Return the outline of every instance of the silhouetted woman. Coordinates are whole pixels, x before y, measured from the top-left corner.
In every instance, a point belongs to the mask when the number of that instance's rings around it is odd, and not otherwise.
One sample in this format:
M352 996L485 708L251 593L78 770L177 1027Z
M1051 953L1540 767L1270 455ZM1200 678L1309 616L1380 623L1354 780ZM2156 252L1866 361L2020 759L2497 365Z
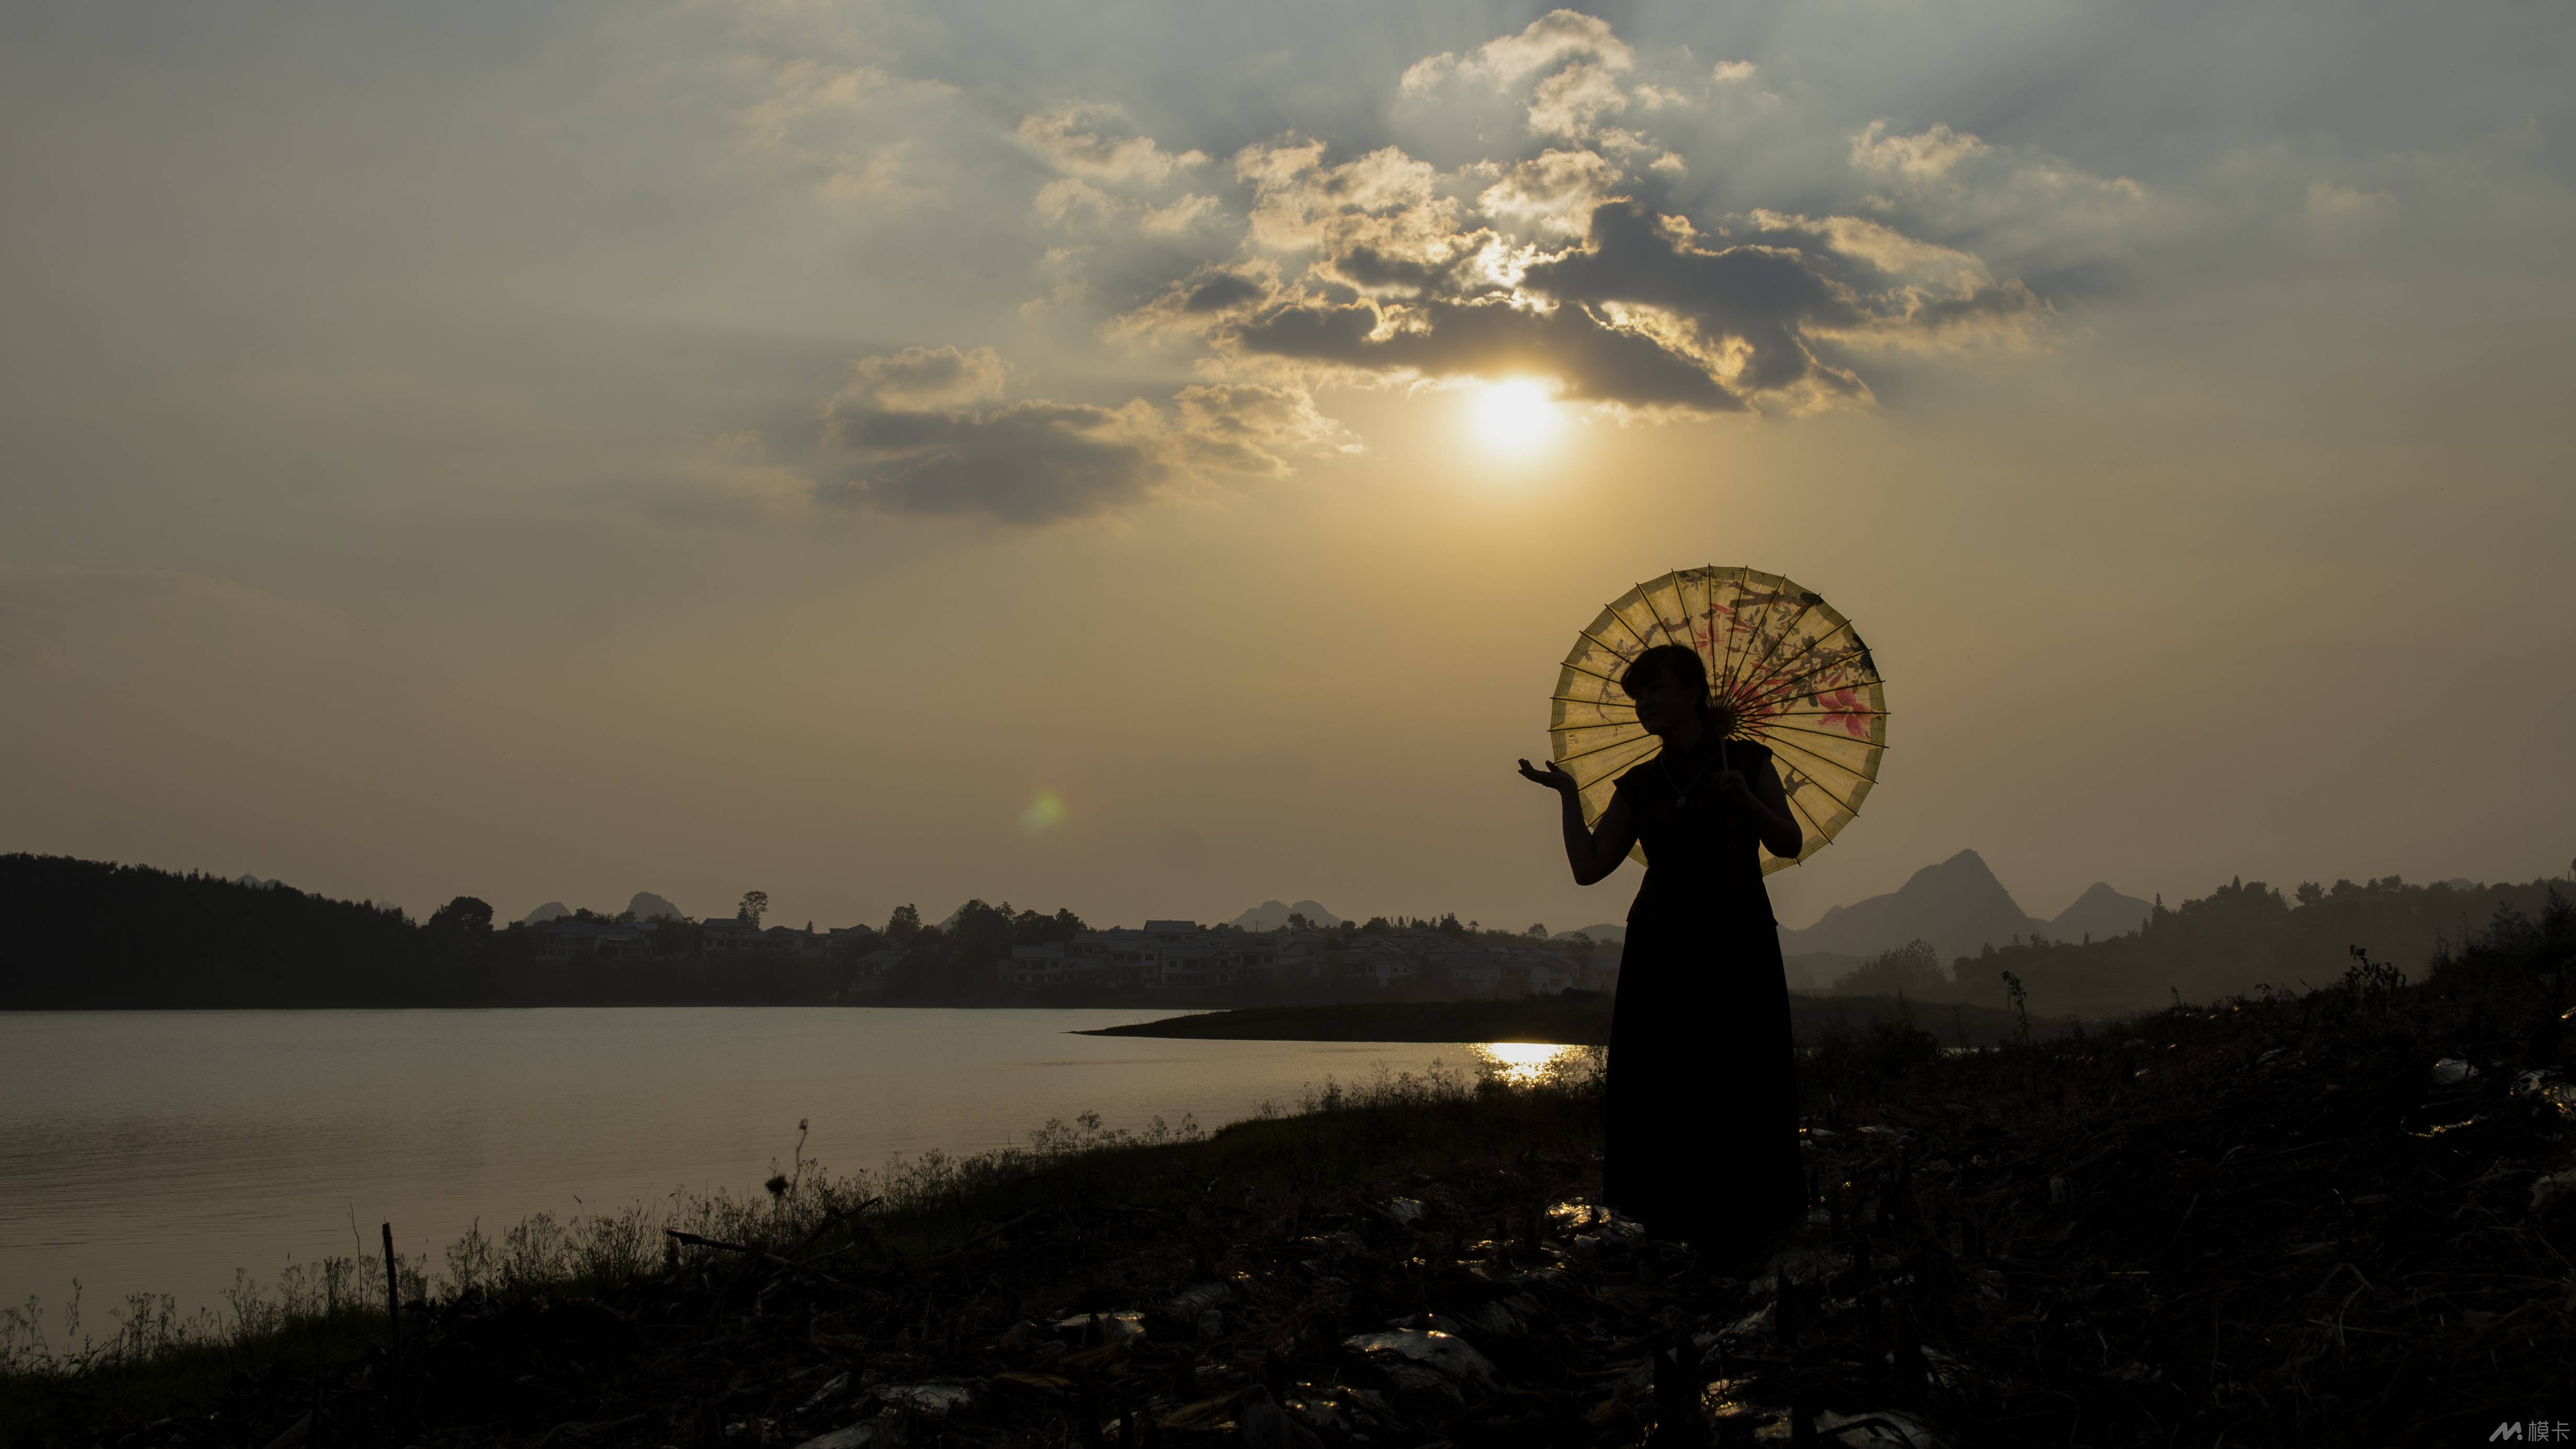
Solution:
M1806 1199L1798 1146L1794 1061L1784 969L1757 851L1794 858L1803 840L1767 747L1747 739L1726 739L1701 657L1689 648L1669 644L1640 653L1619 681L1661 751L1620 775L1597 829L1585 828L1576 778L1550 761L1542 770L1521 759L1521 774L1560 792L1567 858L1580 885L1604 880L1640 841L1649 867L1630 911L1608 1050L1604 1199L1659 1239L1691 1243L1705 1267L1740 1273L1761 1261L1773 1232L1800 1219Z

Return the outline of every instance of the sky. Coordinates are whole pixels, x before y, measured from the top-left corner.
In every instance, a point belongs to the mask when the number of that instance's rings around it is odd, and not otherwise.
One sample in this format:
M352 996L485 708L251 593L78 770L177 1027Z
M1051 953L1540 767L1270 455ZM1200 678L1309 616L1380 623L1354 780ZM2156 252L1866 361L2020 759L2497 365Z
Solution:
M613 910L644 889L708 915L761 888L777 921L847 924L984 897L1111 922L1227 918L1266 898L1561 929L1622 918L1638 869L1573 886L1548 797L1513 768L1548 753L1547 699L1574 633L1628 586L1679 567L1742 563L1791 577L1851 617L1887 680L1889 750L1860 818L1770 889L1792 926L1973 847L2033 914L2052 915L2094 881L2177 900L2229 879L2525 879L2569 870L2576 448L2573 18L2533 3L2085 6L2030 0L1823 0L1726 6L751 4L22 3L0 24L0 848L260 876L416 913L471 893L512 918L549 899Z

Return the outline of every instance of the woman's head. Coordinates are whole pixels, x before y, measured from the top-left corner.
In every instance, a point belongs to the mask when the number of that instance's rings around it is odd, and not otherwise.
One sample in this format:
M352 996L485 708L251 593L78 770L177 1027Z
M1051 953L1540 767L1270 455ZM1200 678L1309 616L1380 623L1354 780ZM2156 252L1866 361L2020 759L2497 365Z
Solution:
M1716 725L1705 663L1695 649L1670 644L1646 649L1631 662L1619 678L1622 690L1635 702L1640 722L1653 734L1664 735L1694 712L1705 729Z

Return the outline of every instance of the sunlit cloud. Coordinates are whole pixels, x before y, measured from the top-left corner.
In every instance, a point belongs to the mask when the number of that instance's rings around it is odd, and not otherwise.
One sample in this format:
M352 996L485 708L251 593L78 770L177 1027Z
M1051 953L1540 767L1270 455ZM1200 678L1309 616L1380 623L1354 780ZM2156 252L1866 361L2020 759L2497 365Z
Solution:
M1066 175L1098 182L1152 187L1161 185L1177 171L1206 164L1207 156L1193 149L1176 154L1161 148L1152 138L1139 135L1111 135L1103 133L1123 122L1124 113L1113 104L1081 103L1022 118L1012 133L1018 142Z
M987 350L917 349L852 364L853 383L829 403L806 455L816 501L917 514L979 515L1012 523L1040 523L1112 512L1148 496L1178 494L1217 479L1285 476L1294 457L1326 455L1358 446L1343 427L1320 413L1304 389L1237 381L1180 388L1161 406L1139 397L1116 406L998 398L1009 367Z
M1757 75L1755 62L1641 53L1601 18L1561 9L1470 50L1428 56L1403 72L1398 99L1517 113L1521 123L1480 158L1439 165L1395 141L1345 148L1293 131L1237 148L1220 167L1197 145L1140 133L1116 104L1093 99L1020 115L1006 141L1054 173L1029 195L1037 220L1084 243L1047 249L1042 294L1019 304L1019 317L1038 322L1109 304L1095 335L1198 373L1201 391L1115 400L1004 399L1019 379L991 347L920 346L853 364L851 385L829 402L811 473L818 500L1032 523L1112 512L1141 500L1284 474L1361 446L1318 400L1336 388L1439 387L1547 378L1546 414L1590 408L1631 423L1876 405L1864 368L1896 351L1924 357L1978 345L2038 346L2053 309L1988 251L1993 240L2063 256L2072 238L2115 232L2146 204L2142 187L1935 122L1907 132L1876 120L1849 135L1841 186L1859 211L1694 213L1670 198L1693 174L1690 154L1650 132L1716 114ZM806 79L803 104L869 90L857 80Z

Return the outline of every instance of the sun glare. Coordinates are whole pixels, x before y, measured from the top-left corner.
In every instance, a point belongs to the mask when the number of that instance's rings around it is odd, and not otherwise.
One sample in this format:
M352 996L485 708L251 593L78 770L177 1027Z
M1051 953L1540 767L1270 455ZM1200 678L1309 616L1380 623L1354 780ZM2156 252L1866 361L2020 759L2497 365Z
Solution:
M1553 438L1563 427L1562 411L1553 398L1551 386L1537 378L1516 378L1484 384L1472 404L1476 431L1485 446L1498 453L1516 455L1535 451Z
M1493 1042L1477 1044L1474 1050L1485 1058L1498 1078L1512 1084L1527 1085L1543 1080L1555 1064L1579 1053L1579 1048L1556 1044Z

